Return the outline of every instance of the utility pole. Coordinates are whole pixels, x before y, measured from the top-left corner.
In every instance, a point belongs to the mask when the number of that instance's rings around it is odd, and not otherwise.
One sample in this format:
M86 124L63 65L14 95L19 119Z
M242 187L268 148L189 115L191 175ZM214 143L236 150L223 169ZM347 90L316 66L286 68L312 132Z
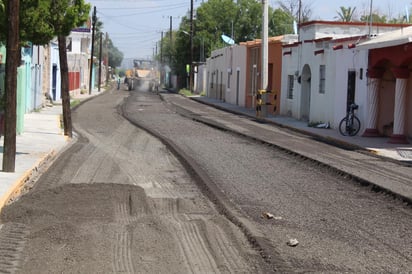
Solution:
M106 32L105 46L106 56L106 86L108 85L109 77L109 57L108 42L109 36L108 38L108 33Z
M163 45L162 47L163 43L163 30L161 33L160 48L160 62L162 66L163 63Z
M19 0L8 0L7 11L7 31L6 54L6 75L5 90L6 98L4 143L3 150L3 172L15 172L16 142L16 126L17 116L16 112L17 104L16 98L17 90L17 68L20 63L19 29L19 24L20 20L19 16L20 2Z
M100 33L100 37L99 54L99 70L98 87L98 92L100 92L101 85L101 81L102 65L102 38L103 40L102 35L102 33Z
M268 81L268 1L266 0L262 0L263 9L263 13L262 36L262 46L261 44L262 49L261 80L261 89L267 89Z
M89 96L92 92L92 86L93 88L92 82L93 72L93 68L94 42L95 27L97 19L96 12L96 8L94 5L94 8L92 18L92 33L91 50L90 65L90 69L89 88Z
M194 52L193 41L194 30L193 21L193 0L191 0L190 15L190 61L189 86L190 92L193 93L193 82L194 78L193 59L193 50Z
M169 40L170 46L169 61L169 65L171 68L172 64L172 51L173 47L172 38L172 16L170 16L170 23L169 38L170 42Z

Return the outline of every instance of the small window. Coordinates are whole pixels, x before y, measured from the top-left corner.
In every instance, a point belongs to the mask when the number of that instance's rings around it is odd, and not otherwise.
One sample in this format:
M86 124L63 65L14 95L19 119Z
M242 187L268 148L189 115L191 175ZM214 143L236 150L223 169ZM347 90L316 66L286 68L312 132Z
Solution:
M227 80L227 88L230 89L231 77L231 71L228 71Z
M287 98L289 99L293 99L294 80L294 75L288 75L288 79L287 92Z
M66 48L67 52L71 52L72 50L72 38L70 37L69 36L66 40Z
M319 76L320 74L319 79L319 93L321 94L325 94L325 83L326 79L325 74L325 69L326 71L325 65L320 65Z

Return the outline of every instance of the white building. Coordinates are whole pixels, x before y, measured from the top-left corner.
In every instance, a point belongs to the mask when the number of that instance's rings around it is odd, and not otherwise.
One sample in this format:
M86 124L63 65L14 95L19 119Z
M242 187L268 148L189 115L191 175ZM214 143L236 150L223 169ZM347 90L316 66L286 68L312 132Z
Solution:
M233 104L241 106L245 106L246 74L246 47L242 45L233 45L213 51L210 58L207 61L207 82L206 97L213 98Z
M314 21L299 25L299 42L283 47L282 73L281 114L289 116L312 123L328 123L335 128L339 125L340 120L345 116L348 106L354 102L360 106L357 115L364 127L367 114L366 99L367 82L366 73L368 65L368 52L363 49L357 49L356 45L372 36L399 28L403 25L385 24L375 24L371 27L365 23L357 22L353 23Z

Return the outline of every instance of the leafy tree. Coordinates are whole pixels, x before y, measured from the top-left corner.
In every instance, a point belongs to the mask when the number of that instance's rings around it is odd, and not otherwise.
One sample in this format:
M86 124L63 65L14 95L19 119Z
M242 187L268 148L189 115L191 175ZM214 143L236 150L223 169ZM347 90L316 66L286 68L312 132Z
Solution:
M276 36L288 33L293 33L293 23L294 19L292 15L289 13L279 8L278 8L271 13L269 17L269 35L272 36Z
M260 1L248 0L241 0L237 2L237 6L236 8L237 12L236 17L234 22L235 34L235 38L234 36L236 42L242 42L255 39L261 37L262 25L262 5Z
M387 23L388 20L386 15L380 15L376 13L372 13L372 21L375 23ZM360 21L365 22L370 22L371 15L364 15L362 17L361 15Z
M112 68L118 67L120 66L124 57L123 53L116 47L114 45L111 39L108 39L108 43L109 59L109 66L114 67Z
M261 37L262 27L262 6L260 1L252 0L240 0L236 1L228 0L211 0L202 3L197 9L193 36L194 54L194 60L197 61L203 55L205 59L210 55L213 50L227 46L221 38L222 33L233 38L236 43L257 39ZM184 80L186 76L186 64L190 64L190 21L188 17L183 17L180 24L179 29L174 35L171 42L168 34L162 39L161 43L164 56L173 56L171 64L172 70ZM290 12L281 8L274 10L269 7L269 35L279 35L293 32L293 22L294 18ZM180 83L184 85L185 81Z
M53 27L49 24L48 19L50 4L50 0L21 0L19 1L1 1L0 6L0 40L3 45L7 39L6 83L5 94L6 102L4 103L6 110L6 128L4 141L3 166L3 171L14 171L16 146L16 98L17 82L14 80L17 75L16 67L19 66L21 57L21 46L31 42L37 45L45 45L53 38L54 32ZM18 41L18 45L11 45L10 39L13 41ZM12 21L16 24L11 27L8 23ZM11 12L15 12L17 7L17 14L11 15Z
M356 7L350 7L346 8L342 6L340 7L340 11L337 11L338 14L337 19L338 17L339 21L346 22L351 22L353 18L354 13L356 9Z
M70 34L71 30L84 24L88 20L90 9L90 4L86 4L83 0L51 0L50 17L50 23L53 27L58 38L61 80L62 103L63 113L64 134L71 138L72 136L72 126L70 106L69 86L68 69L66 45L67 36Z
M112 68L118 67L120 66L124 57L123 53L119 51L119 49L118 48L114 46L113 42L109 37L107 40L107 48L109 56L109 66L114 67ZM99 18L98 17L96 22L95 29L95 35L94 52L94 56L98 58L99 58L100 54L100 41L99 37L105 37L105 33L103 32L104 28L104 26L103 22L99 20ZM106 50L104 48L102 55L106 54ZM104 38L103 43L106 43L106 38Z
M55 36L53 26L49 24L48 16L51 4L50 0L20 0L19 17L19 34L20 46L30 42L36 45L46 45ZM5 44L8 25L6 24L7 14L6 10L7 2L4 6L4 2L0 2L0 41Z

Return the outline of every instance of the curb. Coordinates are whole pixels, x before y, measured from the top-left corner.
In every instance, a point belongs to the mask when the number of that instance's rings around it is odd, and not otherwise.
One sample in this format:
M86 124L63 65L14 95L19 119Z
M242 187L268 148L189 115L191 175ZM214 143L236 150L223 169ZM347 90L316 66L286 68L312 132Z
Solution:
M9 202L13 200L22 193L22 191L27 182L38 172L40 168L52 158L56 155L56 151L54 149L47 153L40 159L29 169L24 172L25 173L18 178L8 190L1 198L0 196L0 212L2 211L3 207L7 205Z
M48 162L55 157L58 153L55 148L50 151L45 153L45 155L38 159L34 165L23 173L8 189L6 193L0 198L0 211L12 201L13 201L23 192L24 188L29 181L38 173L42 166ZM70 110L74 110L81 105L90 100L106 92L106 90L92 96L87 97L82 99L80 103L72 108ZM57 125L62 135L64 134L61 124L62 117L63 113L57 116ZM66 145L73 139L66 136L64 136Z
M280 127L295 132L311 137L320 142L338 147L344 149L355 150L360 153L364 154L388 161L404 166L408 167L412 167L412 164L406 161L401 161L387 157L383 155L379 155L375 150L365 148L358 145L343 141L332 137L324 136L315 133L276 122L266 118L257 118L254 116L243 112L230 109L204 101L195 99L197 97L186 97L189 99L202 104L210 106L223 111L246 117L260 121Z
M370 185L373 191L377 192L382 191L408 204L412 204L412 197L408 196L401 192L373 182L346 172L334 166L332 166L326 163L298 153L288 148L279 146L275 144L267 142L258 138L250 136L246 134L241 134L234 130L222 127L217 125L213 122L208 122L195 118L191 118L193 119L206 124L236 133L246 137L261 141L270 145L273 145L279 148L300 156L311 160L321 165L327 166L338 174L347 176L361 185L365 186ZM411 165L407 163L403 163L393 159L384 156L378 155L372 151L359 146L332 138L318 135L310 132L274 122L268 119L259 119L262 121L271 124L315 138L317 141L341 148L355 150L359 153L382 159L386 161L390 161L403 166L410 167ZM196 99L188 97L191 100L231 113L254 118L253 116L240 112L215 105L211 103L198 101Z

